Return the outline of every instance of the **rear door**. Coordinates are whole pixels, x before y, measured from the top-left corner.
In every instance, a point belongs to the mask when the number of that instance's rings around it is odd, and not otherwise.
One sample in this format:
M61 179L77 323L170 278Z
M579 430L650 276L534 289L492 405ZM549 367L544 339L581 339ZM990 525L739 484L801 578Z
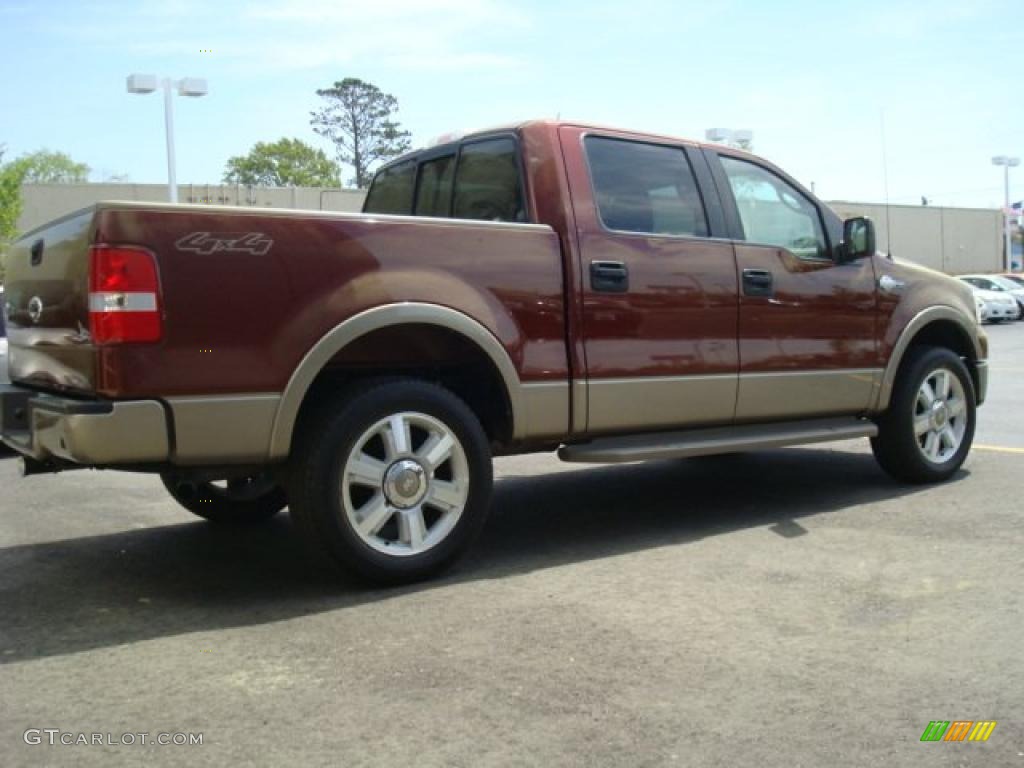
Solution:
M842 229L838 217L774 168L749 158L708 149L706 153L722 192L723 206L735 239L740 285L739 314L739 349L740 371L736 413L737 422L862 413L866 409L883 372L877 367L876 330L876 286L873 259L867 258L839 264L833 257L836 235Z
M576 220L582 300L582 341L587 373L585 389L575 395L587 398L588 432L595 433L728 423L733 420L738 372L737 333L737 273L732 244L725 239L724 221L706 162L698 150L688 146L566 126L560 132Z

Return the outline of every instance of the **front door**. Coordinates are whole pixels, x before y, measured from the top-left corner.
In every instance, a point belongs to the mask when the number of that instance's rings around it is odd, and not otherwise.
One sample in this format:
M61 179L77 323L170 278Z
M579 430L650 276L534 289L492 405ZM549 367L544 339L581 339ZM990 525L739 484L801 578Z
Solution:
M739 341L740 371L736 421L772 420L861 413L866 409L881 378L876 351L876 282L871 258L842 263L833 257L834 249L824 215L835 216L802 190L773 169L741 156L708 152L713 167L723 186L724 204L733 224L740 284Z
M576 220L582 300L581 321L586 374L587 432L594 433L666 428L683 425L732 423L738 371L737 338L737 275L732 244L724 239L724 222L717 198L706 206L698 176L711 188L710 169L698 150L676 144L635 140L630 137L567 127L560 129Z

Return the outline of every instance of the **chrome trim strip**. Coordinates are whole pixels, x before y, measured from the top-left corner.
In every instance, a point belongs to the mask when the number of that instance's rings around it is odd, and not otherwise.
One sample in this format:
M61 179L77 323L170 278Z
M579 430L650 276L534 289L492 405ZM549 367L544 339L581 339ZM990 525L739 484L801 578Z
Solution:
M155 293L149 292L94 292L89 294L89 311L96 313L125 312L144 311L153 312L157 310L157 301Z
M359 221L372 224L377 221L417 223L445 227L459 226L465 228L508 229L554 233L553 227L543 224L511 222L501 222L485 220L368 213L327 211L314 209L252 208L223 205L204 205L200 206L204 212L251 216L283 218L309 218ZM194 212L198 206L193 204L134 201L102 201L95 204L95 210L115 209L119 210L127 208L138 210L181 211ZM89 213L94 209L90 206L68 215L73 216Z

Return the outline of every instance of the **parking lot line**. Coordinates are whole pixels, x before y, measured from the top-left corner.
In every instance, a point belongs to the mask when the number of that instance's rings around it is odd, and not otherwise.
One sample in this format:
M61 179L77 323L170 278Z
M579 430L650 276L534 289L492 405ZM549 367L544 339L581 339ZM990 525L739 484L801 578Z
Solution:
M1018 447L998 446L979 444L974 444L973 448L978 450L996 452L1016 454L1024 454L1024 448Z

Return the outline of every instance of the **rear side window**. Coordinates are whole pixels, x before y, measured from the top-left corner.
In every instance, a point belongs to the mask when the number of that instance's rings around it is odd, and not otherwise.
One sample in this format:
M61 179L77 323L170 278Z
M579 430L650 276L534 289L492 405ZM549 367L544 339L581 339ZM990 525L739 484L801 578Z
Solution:
M527 220L523 199L519 167L515 143L510 137L464 144L459 159L456 173L454 202L452 215L456 218L511 222L523 222Z
M420 176L417 191L415 210L416 215L427 216L448 217L455 166L455 155L447 155L424 162L420 165Z
M613 230L648 234L704 237L708 236L708 226L704 208L693 172L683 149L598 137L588 137L585 142L599 214L605 226Z
M412 210L413 188L416 166L415 162L409 161L384 170L377 174L373 182L363 209L366 213L397 214L409 215Z

